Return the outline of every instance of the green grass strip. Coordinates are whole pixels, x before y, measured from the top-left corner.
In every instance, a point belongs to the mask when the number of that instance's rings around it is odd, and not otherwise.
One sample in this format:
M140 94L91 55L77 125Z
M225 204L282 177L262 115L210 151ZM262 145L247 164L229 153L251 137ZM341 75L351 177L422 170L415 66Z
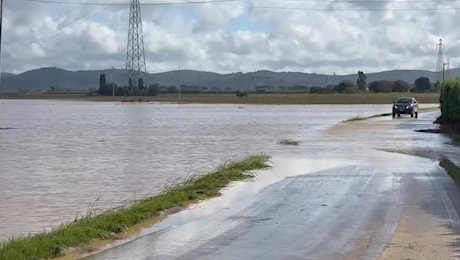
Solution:
M453 142L453 144L457 146L460 146L460 134L456 134L458 135L454 135L452 136Z
M441 161L439 165L443 168L444 168L447 173L454 179L457 184L460 184L460 167L455 164L451 161L447 159L445 159Z
M191 178L184 182L167 189L160 195L144 199L128 207L103 213L95 216L87 216L68 224L63 225L53 231L19 238L14 238L0 244L0 260L21 259L46 259L61 256L65 253L66 249L84 246L95 240L103 240L110 239L133 226L158 215L166 210L185 207L199 201L219 196L221 189L234 181L246 180L253 177L248 171L267 168L268 156L255 155L238 162L226 164L218 168L215 172L195 178Z
M454 132L447 132L448 137L452 140L452 144L456 146L460 146L460 132L456 131Z
M427 107L425 108L420 108L419 111L428 112L430 112L440 110L440 107Z
M351 122L367 120L373 118L389 116L393 115L390 113L381 113L383 114L378 114L366 117L355 116L355 117L342 121L345 123L346 122Z
M343 123L350 122L361 121L370 119L375 118L381 117L390 116L393 114L391 113L384 113L380 114L376 114L371 116L365 117L356 116L352 118L342 121ZM419 111L427 112L439 110L439 107L429 107L427 108L420 108Z

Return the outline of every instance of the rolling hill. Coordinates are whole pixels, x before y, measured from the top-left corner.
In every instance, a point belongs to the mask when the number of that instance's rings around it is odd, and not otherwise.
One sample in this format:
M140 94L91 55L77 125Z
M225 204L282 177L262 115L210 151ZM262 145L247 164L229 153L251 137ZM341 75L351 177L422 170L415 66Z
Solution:
M155 83L166 86L182 84L211 88L217 88L221 89L230 88L234 90L238 89L243 90L252 89L256 86L266 85L273 86L291 86L296 85L319 86L325 86L329 84L336 84L343 80L347 80L356 81L357 74L345 75L327 75L296 72L284 72L260 71L245 73L240 72L228 74L220 74L211 72L188 70L166 72L153 74L148 74L146 81L148 85ZM2 86L7 91L30 90L48 90L52 86L78 90L85 90L99 87L99 78L100 74L105 73L108 82L115 82L119 85L126 85L125 75L125 70L119 69L76 71L70 71L54 67L46 67L24 72L20 74L2 73ZM436 81L436 73L431 71L417 70L393 70L367 74L369 83L376 80L396 80L401 79L413 84L416 78L422 76L429 77L432 82ZM450 79L460 75L460 69L452 69L446 73Z

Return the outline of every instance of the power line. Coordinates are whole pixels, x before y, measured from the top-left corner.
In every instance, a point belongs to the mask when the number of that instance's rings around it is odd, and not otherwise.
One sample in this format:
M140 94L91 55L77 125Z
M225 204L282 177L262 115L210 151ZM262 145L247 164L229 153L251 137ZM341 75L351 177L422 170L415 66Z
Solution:
M212 4L216 5L240 8L256 9L275 10L302 11L367 11L371 12L390 11L447 11L460 10L460 6L438 7L431 7L427 8L419 7L390 8L386 7L367 8L345 7L332 7L333 4L359 3L360 4L386 4L431 3L460 4L460 0L404 0L396 1L374 0L335 0L331 1L323 0L286 0L282 2L316 3L329 4L329 7L312 7L263 5L246 4L241 2L241 0L194 0L196 1L166 2L144 2L139 5L163 6L180 5ZM104 2L106 3L96 2L81 2L58 0L21 0L27 2L31 2L47 4L83 5L90 6L129 6L127 2L122 3ZM232 1L235 4L231 4Z
M76 11L82 7L76 6L70 10L51 19L54 22L59 22L58 26L55 30L48 32L52 35L48 35L48 33L31 40L29 43L31 44L35 43L40 45L41 42L50 40L60 35L56 33L62 30L73 25L78 22L84 19L90 19L96 16L101 14L102 12L115 7L116 6L107 6L96 9L94 7L90 12L81 15L70 20L70 21L63 24L62 23L61 19ZM33 27L38 31L42 31L47 28L43 25L37 28Z
M31 43L35 43L40 44L40 42L47 41L59 36L58 32L68 27L69 27L83 19L90 18L92 18L100 14L101 12L111 8L113 8L113 6L107 6L99 10L95 10L95 12L85 14L79 17L78 17L70 22L65 24L50 33L54 33L50 36L45 35L45 36L34 39Z
M78 5L86 5L99 6L97 5L108 6L112 5L115 6L128 6L131 4L127 2L125 3L112 3L108 2L104 3L96 2L72 2L60 0L22 0L22 1L39 3L50 4L55 4ZM193 1L171 2L158 2L142 3L139 5L153 5L157 6L176 5L189 5L198 4L217 3L232 2L236 2L239 0L200 0L198 1Z
M346 3L373 4L381 3L388 4L420 3L459 3L459 0L401 0L397 1L379 0L316 0L284 0L283 2L317 3L335 4ZM79 2L75 1L55 0L23 0L21 1L51 4L81 5L128 5L131 4L127 2L121 3L115 3L107 2L103 3L99 2ZM197 0L193 1L183 1L161 2L145 2L139 4L141 5L178 5L201 4L214 3L237 2L241 2L241 0ZM251 5L246 5L244 6L259 7L263 7L265 6ZM270 0L265 1L270 3ZM273 1L279 3L278 1Z
M87 18L91 18L99 14L100 14L101 11L104 11L110 8L112 8L112 6L107 6L99 10L95 10L97 11L93 13L83 14L82 16L78 17L69 23L68 23L63 26L62 26L55 31L59 31L67 27L72 25L81 20Z
M283 0L283 2L293 2L314 3L324 3L328 4L335 3L366 3L364 4L370 3L368 4L377 3L394 4L403 3L428 3L432 2L433 3L446 2L448 3L459 2L459 0L400 0L396 1L380 0ZM275 0L267 0L264 2L271 2L269 1L276 2L280 3L279 2Z
M221 3L223 4L215 4L218 5L236 7L242 8L255 9L275 10L298 11L339 11L337 12L344 11L366 11L370 12L391 11L447 11L460 10L460 6L443 7L423 8L411 7L413 8L389 8L385 7L373 8L361 8L349 7L351 8L344 7L340 7L336 8L332 7L297 7L275 6L267 6L245 5L237 5L227 4Z
M67 13L64 13L52 19L53 22L57 22L74 12L78 10L79 10L79 8L81 7L77 6L71 9L72 10L65 12Z

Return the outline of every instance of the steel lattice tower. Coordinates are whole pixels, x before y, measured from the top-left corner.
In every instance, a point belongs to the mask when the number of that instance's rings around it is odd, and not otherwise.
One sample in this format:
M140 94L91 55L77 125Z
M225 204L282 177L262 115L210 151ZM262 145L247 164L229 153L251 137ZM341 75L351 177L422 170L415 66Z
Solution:
M442 42L442 39L440 39L439 42L436 47L437 53L437 57L436 72L438 77L438 81L441 83L442 83L443 75L444 64L444 60L443 53L444 55L445 46Z
M140 100L142 96L147 96L147 88L145 78L142 77L146 75L146 65L145 58L143 34L141 12L139 0L130 0L129 26L128 33L128 39L126 61L126 68L129 91L128 95L132 96L138 95Z

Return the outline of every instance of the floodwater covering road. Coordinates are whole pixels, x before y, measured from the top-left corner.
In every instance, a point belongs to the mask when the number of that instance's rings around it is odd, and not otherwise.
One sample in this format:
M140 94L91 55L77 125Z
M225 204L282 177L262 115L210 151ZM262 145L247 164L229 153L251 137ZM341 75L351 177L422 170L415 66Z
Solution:
M32 234L53 228L93 211L97 212L126 204L144 197L157 194L173 181L195 174L203 174L213 170L221 163L260 153L276 156L281 155L295 157L302 153L302 158L337 157L331 153L330 143L321 141L323 130L343 120L358 115L365 116L389 111L387 105L320 105L302 106L166 104L150 103L124 103L42 100L0 100L0 241L16 236ZM298 147L282 146L277 143L286 137L303 142Z
M361 122L337 124L322 128L315 139L299 137L301 144L297 147L291 147L294 152L272 157L272 169L260 171L254 181L237 183L226 189L221 197L195 205L187 210L171 215L160 223L125 241L118 241L107 250L96 253L86 259L351 259L452 259L460 257L459 246L459 230L460 191L453 181L438 165L441 155L456 160L460 159L460 149L449 144L449 139L440 135L413 132L418 129L434 128L433 122L439 112L422 113L419 119L406 118L377 118Z

